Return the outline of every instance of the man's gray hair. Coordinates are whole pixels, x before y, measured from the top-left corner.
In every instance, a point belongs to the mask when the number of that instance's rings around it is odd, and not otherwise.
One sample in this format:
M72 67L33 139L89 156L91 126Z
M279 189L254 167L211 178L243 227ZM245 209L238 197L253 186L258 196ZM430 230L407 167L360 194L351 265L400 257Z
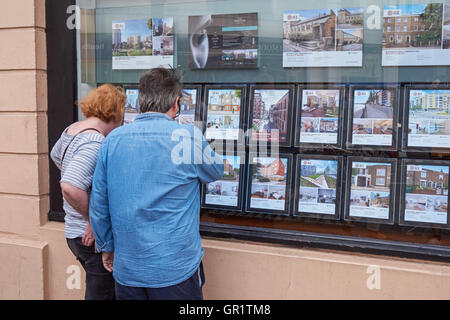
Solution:
M164 113L168 112L173 105L177 98L182 96L183 91L180 79L174 71L163 68L154 68L145 73L140 79L139 88L139 99L140 113L151 112L155 112Z

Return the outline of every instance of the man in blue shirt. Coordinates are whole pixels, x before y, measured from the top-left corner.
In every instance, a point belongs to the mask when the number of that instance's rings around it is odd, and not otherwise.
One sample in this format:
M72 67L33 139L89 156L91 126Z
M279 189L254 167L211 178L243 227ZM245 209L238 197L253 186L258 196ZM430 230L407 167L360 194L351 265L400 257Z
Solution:
M105 140L99 152L90 201L90 220L95 237L98 251L103 252L104 267L112 272L116 282L116 299L202 299L203 270L201 264L203 253L199 231L200 183L209 183L222 177L224 170L222 157L213 151L198 128L191 125L182 125L173 120L177 115L179 109L178 102L182 95L182 87L177 76L171 71L159 67L149 71L141 78L139 86L139 97L140 113L134 122L114 130Z

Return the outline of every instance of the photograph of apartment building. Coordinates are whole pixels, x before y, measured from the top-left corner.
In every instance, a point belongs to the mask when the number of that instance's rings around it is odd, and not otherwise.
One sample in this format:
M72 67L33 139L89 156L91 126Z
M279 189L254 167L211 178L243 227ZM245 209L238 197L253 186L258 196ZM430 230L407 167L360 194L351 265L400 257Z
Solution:
M409 90L409 112L408 135L408 145L429 147L438 146L436 139L430 140L426 136L440 136L439 144L444 147L450 145L450 90Z
M288 117L290 101L290 89L255 89L253 95L252 126L251 139L255 141L274 141L287 142L288 124L289 120Z
M287 177L288 159L284 158L256 157L253 160L251 168L252 172L251 191L251 202L250 204L251 208L271 209L280 210L284 210L286 197L286 185Z
M389 6L384 7L384 24L382 44L384 48L418 48L422 49L433 48L441 48L443 8L443 3L434 3L432 4L417 4Z
M285 13L285 17L290 16L289 20L283 22L283 52L297 52L320 51L335 51L336 12L331 9L327 9L323 10L306 10L287 12Z

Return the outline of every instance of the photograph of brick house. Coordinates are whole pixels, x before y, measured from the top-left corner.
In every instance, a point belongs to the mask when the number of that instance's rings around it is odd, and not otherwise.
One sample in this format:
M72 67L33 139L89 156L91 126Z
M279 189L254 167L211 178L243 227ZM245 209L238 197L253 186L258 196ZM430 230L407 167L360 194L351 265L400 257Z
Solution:
M407 170L406 181L406 192L416 194L443 195L448 195L448 188L449 168L445 166L408 166Z
M185 89L184 88L182 97L180 99L180 114L178 118L178 121L183 124L194 124L195 120L195 114L197 98L197 89Z
M391 181L391 170L392 166L388 163L373 163L353 162L352 167L351 185L352 189L359 190L373 190L388 191L390 187Z
M280 209L284 208L284 202L286 198L286 191L287 173L288 159L284 158L256 157L253 159L251 168L252 172L251 194L252 204L251 206L255 208L269 208L272 204L276 210L278 208ZM270 202L265 203L254 202L255 199L266 199Z
M350 29L361 28L363 27L363 23L364 13L362 8L344 8L338 10L337 19L337 28L340 29Z
M383 48L410 48L412 47L424 49L429 48L441 48L442 29L443 7L443 3L434 3L432 4L418 4L391 6L384 7L384 25L382 42Z
M336 31L336 51L361 51L363 44L363 27L358 29L345 29Z
M283 52L297 52L320 51L335 51L336 14L334 10L330 9L324 10L307 10L291 12L291 17L290 21L284 21L283 31Z

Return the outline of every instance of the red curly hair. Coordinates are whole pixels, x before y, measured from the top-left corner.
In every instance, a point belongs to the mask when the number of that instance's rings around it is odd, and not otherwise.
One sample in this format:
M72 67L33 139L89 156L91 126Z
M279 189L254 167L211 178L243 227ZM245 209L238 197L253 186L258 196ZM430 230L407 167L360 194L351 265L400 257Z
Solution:
M119 88L110 84L104 84L90 92L80 103L80 107L83 114L86 118L92 117L96 117L106 122L112 121L117 123L123 120L126 101L126 94Z

